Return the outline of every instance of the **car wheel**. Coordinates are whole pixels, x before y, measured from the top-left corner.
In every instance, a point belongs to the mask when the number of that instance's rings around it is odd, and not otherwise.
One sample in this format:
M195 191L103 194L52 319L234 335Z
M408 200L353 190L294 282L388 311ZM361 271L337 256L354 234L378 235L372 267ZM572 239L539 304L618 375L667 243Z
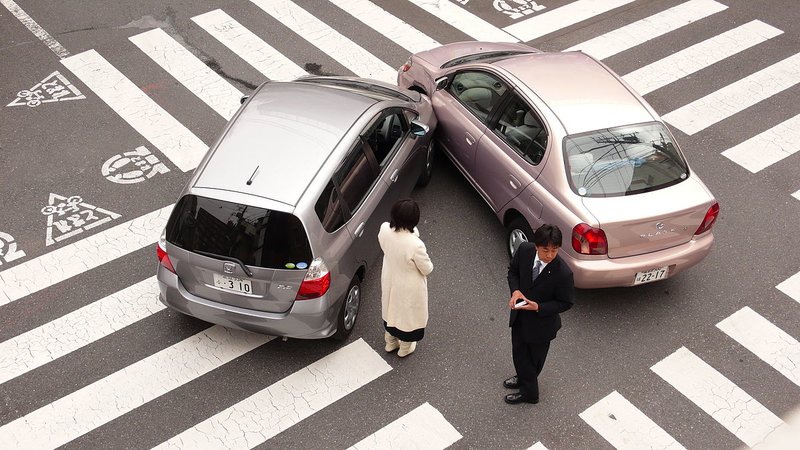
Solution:
M423 187L428 185L432 177L433 168L435 153L435 144L433 139L431 139L426 149L426 152L424 166L422 172L421 172L416 184L417 187Z
M521 217L517 217L511 221L507 227L507 250L510 258L512 257L521 243L530 241L533 236L533 232L527 221Z
M343 340L347 338L355 325L359 310L361 297L360 281L357 274L352 281L346 295L339 312L337 320L337 330L333 337L336 340Z

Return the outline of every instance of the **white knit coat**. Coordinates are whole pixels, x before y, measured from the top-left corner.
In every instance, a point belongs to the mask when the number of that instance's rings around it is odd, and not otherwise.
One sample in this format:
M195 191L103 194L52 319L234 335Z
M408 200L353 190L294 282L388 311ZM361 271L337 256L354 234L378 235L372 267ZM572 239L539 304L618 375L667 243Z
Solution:
M419 237L419 232L416 227L413 234L406 230L393 230L387 221L381 225L378 235L379 242L384 254L381 278L382 300L382 317L389 327L394 327L400 330L409 332L425 327L428 320L428 308L427 275L432 272L433 266L424 244Z

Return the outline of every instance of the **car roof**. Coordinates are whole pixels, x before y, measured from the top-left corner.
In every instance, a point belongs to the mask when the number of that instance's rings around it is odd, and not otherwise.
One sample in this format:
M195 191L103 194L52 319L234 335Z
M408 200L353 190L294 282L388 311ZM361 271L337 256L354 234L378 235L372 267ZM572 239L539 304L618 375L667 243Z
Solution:
M257 91L231 123L194 183L195 187L235 191L267 198L291 205L295 205L313 178L350 128L371 106L380 101L373 96L362 94L356 90L336 88L314 83L292 82L269 82ZM252 176L252 184L246 184Z
M580 52L552 52L520 55L491 63L503 69L527 85L558 117L569 134L573 134L631 124L656 120L636 96L608 69L592 57Z

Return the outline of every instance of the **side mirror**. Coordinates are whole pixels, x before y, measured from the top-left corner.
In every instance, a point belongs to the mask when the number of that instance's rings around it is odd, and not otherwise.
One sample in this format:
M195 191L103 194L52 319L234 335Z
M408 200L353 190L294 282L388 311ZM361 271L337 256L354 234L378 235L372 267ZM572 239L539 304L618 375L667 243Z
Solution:
M411 133L416 136L425 136L429 131L429 126L415 119L411 121Z
M440 90L445 88L447 86L448 82L448 78L446 77L442 77L436 80L435 81L435 86L436 90Z
M243 104L248 100L249 96L245 95L243 96L242 96L240 100L240 104Z

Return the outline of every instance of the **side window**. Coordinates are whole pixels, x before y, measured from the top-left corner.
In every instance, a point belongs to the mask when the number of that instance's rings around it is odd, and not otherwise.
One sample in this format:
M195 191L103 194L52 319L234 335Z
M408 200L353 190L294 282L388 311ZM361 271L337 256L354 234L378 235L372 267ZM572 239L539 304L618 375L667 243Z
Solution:
M351 213L357 210L368 193L373 184L378 178L378 171L373 160L370 159L365 151L365 141L360 141L348 154L343 164L334 176L334 180L337 184L341 200L347 211Z
M388 160L388 156L402 140L409 130L409 125L402 111L398 109L385 113L383 117L374 124L365 135L365 139L372 150L379 166L382 168Z
M335 187L331 179L315 205L315 211L322 224L324 229L329 232L333 232L342 226L345 221L341 203L339 197L338 191Z
M497 106L505 93L507 89L506 85L494 76L484 72L461 72L456 74L447 90L457 98L480 119L485 122L493 108Z
M527 105L522 99L514 95L502 110L494 127L494 131L500 136L519 154L529 163L535 165L541 161L547 146L548 135L543 123L534 110Z

